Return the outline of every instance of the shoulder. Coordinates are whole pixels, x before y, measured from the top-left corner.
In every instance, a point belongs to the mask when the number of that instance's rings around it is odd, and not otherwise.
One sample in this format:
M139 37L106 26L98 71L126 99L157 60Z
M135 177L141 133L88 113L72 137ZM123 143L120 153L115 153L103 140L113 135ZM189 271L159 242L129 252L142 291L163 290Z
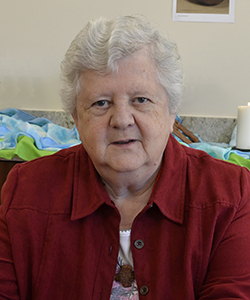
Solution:
M213 205L218 202L223 203L226 205L237 207L244 202L248 201L250 192L250 174L249 170L243 167L233 164L229 162L211 157L210 155L203 151L187 148L189 147L183 147L186 154L187 164L187 170L188 188L192 195L192 199L195 199L194 203L202 203L202 205ZM194 195L199 195L200 199L199 199Z
M172 167L171 172L179 173L175 182L175 186L179 185L179 189L184 189L186 197L186 205L190 205L198 208L215 205L215 203L219 203L236 207L245 202L248 201L250 193L250 173L248 169L231 163L226 161L214 158L210 155L203 151L195 149L182 145L175 140L171 138L167 152L167 158L165 159L172 161Z
M204 151L190 148L185 146L182 146L187 160L187 167L194 172L196 171L208 174L213 174L213 176L219 177L224 176L227 174L241 175L242 171L247 173L250 174L249 170L245 168L221 159L215 158L210 155Z
M170 154L176 162L175 163L176 165L181 166L185 165L188 172L195 174L201 174L206 177L210 175L217 177L223 177L228 174L233 174L231 175L239 176L243 172L250 175L250 173L247 169L221 159L214 158L206 152L201 150L193 149L193 148L182 145L173 138L172 138L170 142L170 150L168 154ZM235 179L236 178L231 177L226 179Z
M7 179L8 182L12 176L12 183L14 178L18 177L19 183L25 186L38 184L41 185L47 183L54 183L58 180L62 180L66 173L72 171L76 158L81 146L78 146L62 150L52 155L45 156L31 161L22 163L15 166L11 171Z
M7 210L11 207L21 208L22 207L34 207L41 211L47 212L49 204L52 198L55 203L61 203L57 199L70 198L72 190L75 167L79 160L85 159L84 150L81 144L58 152L52 155L42 157L29 162L25 162L17 165L10 172L2 190L2 201L3 207Z

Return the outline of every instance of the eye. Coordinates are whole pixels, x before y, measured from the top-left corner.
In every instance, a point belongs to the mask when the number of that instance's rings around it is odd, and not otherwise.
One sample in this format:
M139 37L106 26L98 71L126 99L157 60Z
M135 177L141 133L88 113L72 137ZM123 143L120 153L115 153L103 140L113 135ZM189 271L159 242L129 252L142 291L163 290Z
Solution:
M93 106L98 107L106 107L108 105L108 101L106 100L100 100L95 102L91 105Z
M107 101L105 100L102 100L98 101L95 103L96 105L101 107L105 106L106 103L107 105Z
M138 97L134 99L134 103L135 102L142 104L145 103L149 101L149 99L145 97Z

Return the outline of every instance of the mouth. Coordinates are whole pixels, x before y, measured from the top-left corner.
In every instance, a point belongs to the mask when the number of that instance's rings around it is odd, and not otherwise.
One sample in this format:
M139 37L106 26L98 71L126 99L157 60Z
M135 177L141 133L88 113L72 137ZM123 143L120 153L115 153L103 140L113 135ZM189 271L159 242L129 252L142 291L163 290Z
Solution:
M113 143L113 144L118 145L123 145L135 142L137 140L127 140L123 141L118 141Z

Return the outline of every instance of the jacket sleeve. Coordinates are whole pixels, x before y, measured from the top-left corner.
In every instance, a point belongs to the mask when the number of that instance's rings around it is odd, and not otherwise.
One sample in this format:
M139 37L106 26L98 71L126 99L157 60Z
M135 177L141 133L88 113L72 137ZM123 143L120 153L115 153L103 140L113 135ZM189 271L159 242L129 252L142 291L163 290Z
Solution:
M246 169L242 168L241 177L241 200L236 210L234 217L229 224L220 242L214 251L211 255L206 277L200 294L199 300L210 299L250 299L250 177L249 173ZM223 223L223 215L218 222ZM235 188L237 188L237 179L235 179ZM214 239L216 241L216 229Z
M20 299L19 297L17 281L15 273L15 269L12 254L11 243L11 239L9 235L7 222L6 217L7 211L11 200L11 196L13 192L13 188L15 184L15 172L12 172L9 177L9 178L2 189L2 204L0 208L0 300L15 300Z

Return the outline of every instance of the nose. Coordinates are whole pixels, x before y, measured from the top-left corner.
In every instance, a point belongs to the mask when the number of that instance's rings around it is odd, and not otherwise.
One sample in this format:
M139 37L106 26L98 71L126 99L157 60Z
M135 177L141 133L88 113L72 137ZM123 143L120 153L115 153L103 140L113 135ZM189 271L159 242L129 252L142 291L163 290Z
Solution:
M114 128L125 129L129 126L130 126L134 125L135 121L134 116L132 110L132 106L131 108L129 104L122 103L124 104L119 103L119 104L113 106L111 112L110 122L110 126Z

